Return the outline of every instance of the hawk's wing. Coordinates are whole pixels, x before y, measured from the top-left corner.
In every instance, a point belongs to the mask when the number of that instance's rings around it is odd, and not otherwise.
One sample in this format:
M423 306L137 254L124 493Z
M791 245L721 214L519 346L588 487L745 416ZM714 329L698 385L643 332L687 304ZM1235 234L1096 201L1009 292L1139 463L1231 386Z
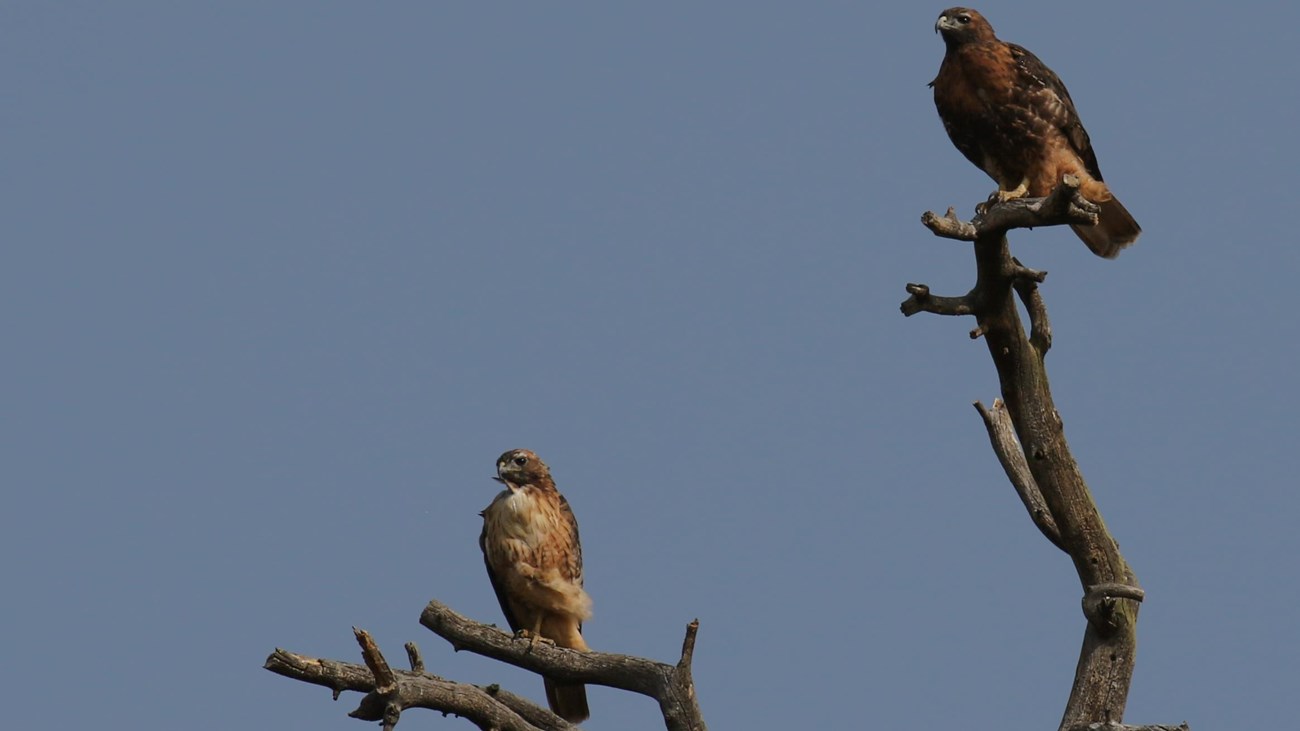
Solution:
M484 563L493 589L503 613L512 631L517 632L521 629L521 625L511 610L502 582L493 570L486 545L487 532L485 523L484 529L480 532L479 545L484 558Z
M578 586L582 586L583 580L582 552L577 521L566 498L562 494L558 494L560 510L564 525L567 530L567 539L565 568L567 572L567 577L574 581Z
M1088 135L1082 124L1074 104L1064 84L1056 74L1031 52L1018 44L1006 43L1015 63L1018 80L1016 88L1024 91L1026 95L1025 103L1030 111L1044 121L1062 132L1072 148L1080 157L1090 174L1098 181L1102 180L1099 166Z
M561 513L564 517L564 522L568 530L568 540L571 550L567 551L567 559L566 566L570 577L579 587L583 587L583 570L582 551L577 521L566 498L562 494L558 494ZM581 632L583 625L579 621L577 629Z

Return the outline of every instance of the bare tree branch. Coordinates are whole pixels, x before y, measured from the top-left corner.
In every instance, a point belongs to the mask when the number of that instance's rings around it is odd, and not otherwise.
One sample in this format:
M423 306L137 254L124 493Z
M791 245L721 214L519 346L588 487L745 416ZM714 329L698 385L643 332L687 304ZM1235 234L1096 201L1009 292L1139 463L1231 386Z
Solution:
M1189 731L1188 725L1184 723L1177 726L1171 725L1128 725L1117 723L1093 723L1074 726L1065 731Z
M393 670L368 632L353 628L366 665L310 657L276 649L266 660L265 668L283 676L330 688L336 701L343 690L365 693L357 709L348 715L361 720L382 721L385 731L393 729L405 708L423 708L461 716L483 729L506 731L573 731L578 728L541 706L492 684L484 687L446 680L424 671L424 663L414 642L405 644L412 671ZM448 641L456 651L467 650L555 678L614 687L650 696L658 702L668 731L707 731L695 694L691 668L699 621L688 624L679 661L674 666L634 656L570 650L517 638L491 625L474 622L433 600L421 615L421 623Z
M973 297L969 295L958 297L942 297L932 295L928 286L921 284L915 284L909 283L905 288L912 296L900 305L900 309L906 317L921 312L952 316L973 315L975 311L975 303Z
M1079 180L1074 176L1068 175L1048 196L1041 198L1022 198L996 203L994 197L977 208L977 217L969 222L960 220L951 206L943 217L930 211L922 215L922 223L937 236L964 241L975 241L990 234L1002 235L1013 229L1069 224L1096 225L1099 207L1078 194Z
M1045 198L985 203L971 222L959 221L950 208L945 217L929 212L922 217L923 224L938 236L974 242L977 276L975 287L964 296L945 299L932 295L924 285L908 284L909 298L900 306L905 315L923 311L946 315L973 314L977 321L974 334L982 335L999 375L1001 398L991 411L977 403L996 455L1037 527L1053 544L1070 554L1085 592L1083 604L1087 627L1071 693L1059 729L1073 731L1097 722L1121 728L1135 660L1137 607L1143 596L1137 580L1108 531L1066 441L1061 420L1052 400L1044 359L1053 342L1050 323L1038 286L1046 275L1025 267L1011 256L1005 233L1012 229L1096 221L1097 206L1078 196L1078 180L1069 176ZM1014 300L1018 295L1030 316L1032 332L1026 335Z
M658 701L668 731L705 731L706 727L698 705L691 674L691 663L698 622L693 622L688 627L681 660L675 666L633 656L589 651L584 652L521 640L493 626L471 621L435 600L430 602L421 616L421 624L445 639L458 651L466 650L564 681L610 686L648 696Z
M1034 273L1043 275L1036 279L1031 276L1017 276L1013 285L1017 294L1027 310L1031 322L1030 344L1034 346L1041 355L1046 355L1051 346L1052 334L1050 320L1038 286L1043 280L1045 273ZM1015 261L1015 265L1019 266L1019 262Z
M517 714L528 723L543 731L575 731L578 727L553 713L549 709L493 684L482 688L490 696Z
M1059 530L1034 479L1017 438L1009 415L1001 399L995 399L991 411L978 401L973 404L984 420L994 452L1034 523L1052 544L1064 551Z
M445 680L429 674L410 671L395 671L395 688L390 695L401 708L423 708L466 718L482 729L500 729L504 731L568 731L575 728L552 714L555 723L548 725L536 725L527 721L516 711L477 686ZM344 690L366 693L358 709L348 715L362 720L381 720L387 703L377 698L375 677L367 666L295 654L278 648L268 658L264 667L272 672L294 679L330 688L336 698ZM546 709L534 705L537 714L550 714Z

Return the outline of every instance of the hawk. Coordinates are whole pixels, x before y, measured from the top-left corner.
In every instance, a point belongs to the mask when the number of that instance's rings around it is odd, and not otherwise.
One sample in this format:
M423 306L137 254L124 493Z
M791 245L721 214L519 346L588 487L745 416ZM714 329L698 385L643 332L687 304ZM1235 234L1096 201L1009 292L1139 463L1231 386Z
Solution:
M497 461L497 480L506 486L481 514L485 522L479 541L490 581L509 625L517 635L550 641L560 647L583 651L589 650L581 634L582 622L591 616L591 599L583 588L582 557L577 523L566 499L558 492L547 465L529 450L518 449L505 452ZM543 677L549 708L565 720L576 723L589 717L585 686Z
M987 20L978 11L957 7L942 11L934 28L944 39L946 51L937 77L931 83L936 107L950 139L963 155L998 183L997 199L1046 196L1068 173L1079 178L1081 195L1101 207L1098 224L1070 226L1095 254L1111 259L1138 238L1141 228L1104 182L1092 146L1068 91L1057 75L1032 53L1018 45L999 40Z

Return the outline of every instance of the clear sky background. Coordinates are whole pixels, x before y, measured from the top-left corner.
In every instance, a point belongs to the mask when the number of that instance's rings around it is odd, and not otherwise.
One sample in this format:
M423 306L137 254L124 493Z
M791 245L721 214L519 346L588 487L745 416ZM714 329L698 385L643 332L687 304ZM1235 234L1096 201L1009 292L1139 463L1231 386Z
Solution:
M0 10L3 385L0 389L4 648L0 685L6 728L357 729L355 702L260 669L272 648L358 661L350 626L369 628L396 663L407 639L422 645L431 672L542 697L537 677L451 649L416 622L430 597L474 618L504 625L475 545L498 454L531 447L548 462L583 527L592 647L674 661L688 620L701 619L695 670L703 710L714 728L950 727L1055 728L1066 700L1084 628L1074 569L1033 527L996 462L971 401L996 397L996 376L970 320L898 314L909 280L959 295L974 281L968 245L935 238L918 223L925 209L969 211L994 188L945 138L927 90L944 50L931 28L942 6L911 2L396 3L7 2ZM1070 441L1106 518L1146 590L1128 722L1191 722L1195 730L1285 727L1300 680L1297 324L1298 6L1248 1L1221 6L1096 1L1085 5L988 1L981 7L1003 38L1028 46L1065 79L1083 115L1107 179L1146 231L1117 261L1096 259L1065 228L1014 233L1013 250L1027 265L1050 271L1044 290L1057 335L1048 366ZM594 687L590 729L657 729L657 709L644 698ZM413 710L403 728L471 728L466 721Z

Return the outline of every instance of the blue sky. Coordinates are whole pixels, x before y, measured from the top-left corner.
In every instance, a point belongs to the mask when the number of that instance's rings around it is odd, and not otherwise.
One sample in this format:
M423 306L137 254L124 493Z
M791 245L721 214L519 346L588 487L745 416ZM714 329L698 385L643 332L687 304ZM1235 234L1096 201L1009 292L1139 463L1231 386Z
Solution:
M537 677L451 650L416 622L430 597L480 620L503 624L475 544L498 453L531 447L548 462L582 524L594 648L673 660L688 620L701 619L695 674L705 715L715 728L826 728L863 714L879 726L936 727L988 717L1014 729L1052 728L1064 707L1084 626L1073 568L1035 531L997 465L971 401L996 397L996 375L968 320L898 314L909 280L959 295L974 277L967 245L933 238L918 222L925 209L970 211L993 187L945 139L927 88L943 52L931 26L941 7L915 4L729 2L630 4L13 2L0 9L5 253L0 282L6 377L0 389L6 649L0 675L9 726L60 725L355 729L354 702L260 670L272 648L356 660L350 626L369 628L396 662L407 639L421 643L431 672L542 696ZM1029 46L1069 84L1109 182L1146 231L1117 261L1096 259L1064 228L1015 233L1012 249L1027 265L1050 271L1044 291L1057 337L1048 364L1068 437L1108 522L1146 590L1128 720L1212 729L1284 726L1297 678L1297 331L1292 290L1300 270L1293 223L1298 51L1284 31L1300 23L1300 9L1251 1L1214 9L1098 1L1083 6L997 1L980 6L1003 38ZM659 728L650 701L597 687L588 728ZM402 724L470 728L426 712Z

